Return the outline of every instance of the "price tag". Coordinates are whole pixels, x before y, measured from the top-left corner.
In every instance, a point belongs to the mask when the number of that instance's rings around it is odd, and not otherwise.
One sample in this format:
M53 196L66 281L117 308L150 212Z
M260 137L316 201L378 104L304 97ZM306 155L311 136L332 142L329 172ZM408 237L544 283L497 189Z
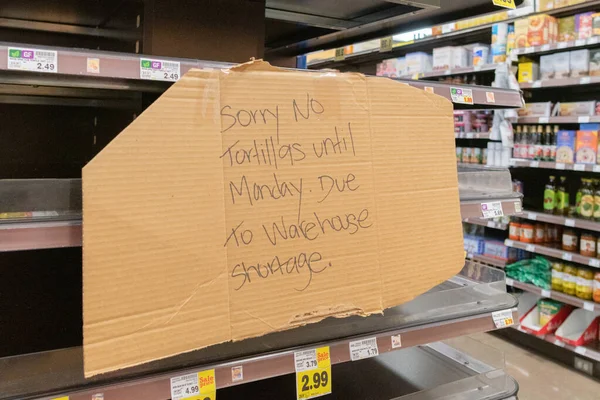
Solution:
M481 71L481 65L475 65L477 66L473 66L473 71L478 72L476 71Z
M294 353L295 362L297 389L297 399L308 399L325 395L331 393L331 363L329 345L315 349L302 351Z
M514 203L515 213L521 213L522 211L522 205L521 201L515 201Z
M504 216L503 210L502 207L502 203L498 201L499 202L481 203L481 209L483 216L483 218L492 218Z
M350 342L349 346L350 350L351 360L354 361L372 357L379 355L377 343L376 338L367 339Z
M425 86L424 89L426 92L434 94L434 88L432 87Z
M600 267L600 260L594 258L590 258L588 262L588 265L596 268Z
M591 80L591 78L589 77L582 77L581 79L580 77L580 82L578 83L582 85L589 84L590 84Z
M588 311L594 311L595 307L594 303L588 301L584 301L583 304L583 308Z
M176 82L180 77L180 62L149 59L142 58L140 61L140 79L167 81Z
M567 252L563 252L562 255L562 259L566 261L572 261L572 254Z
M58 66L57 51L32 49L13 47L8 47L8 61L7 68L10 70L18 70L51 73L58 73Z
M600 165L596 165L594 166L593 167L593 172L600 172Z
M532 83L532 88L539 88L543 85L542 84L541 80L537 80Z
M505 242L505 246L509 247L513 247L514 245L514 241L510 239L506 239Z
M98 58L87 58L87 67L86 69L88 73L99 74L100 72L100 59Z
M539 161L531 161L529 166L533 168L538 168L539 166Z
M492 221L488 221L487 223L487 227L491 228L495 228L496 227L496 223Z
M537 220L537 214L533 213L529 212L531 213L528 213L528 219L533 220Z
M486 92L486 99L487 103L495 103L495 96L494 92Z
M529 244L527 245L526 246L526 251L531 252L535 252L535 245Z
M69 396L62 396L64 397L53 398L50 400L69 400Z
M449 75L453 72L452 71L448 69L449 70L445 70L444 75Z
M380 39L380 52L388 52L392 50L393 48L393 38L392 36L388 36Z
M402 347L401 340L401 335L399 334L395 335L392 335L391 337L392 347L393 349Z
M505 279L506 285L511 286L515 285L514 284L514 280L510 278L506 277L508 278Z
M584 46L586 44L586 40L584 39L579 39L575 41L575 46Z
M560 347L565 347L565 343L558 339L555 339L554 342L554 344Z
M467 133L466 134L466 138L471 139L474 137L474 133L473 132L469 132Z
M494 312L492 313L492 317L496 328L504 328L509 326L513 326L514 322L511 309L506 309L508 310L503 310Z
M551 297L551 292L549 290L543 289L541 291L541 296L544 297L548 298Z
M590 121L590 117L588 116L581 116L579 117L578 118L578 123L588 123Z
M587 44L597 44L599 42L600 38L600 37L596 36L594 36L592 37L587 39Z
M177 377L171 378L171 396L172 400L216 400L216 383L213 369L195 373L193 373Z
M568 46L568 42L558 42L557 44L557 48L560 49L567 48Z
M574 168L572 168L576 171L585 171L585 164L574 164Z
M547 123L549 122L549 118L547 117L539 117L538 122L539 123Z
M473 97L472 90L470 89L459 88L451 87L450 90L451 95L451 99L454 103L467 104L473 104Z
M565 226L572 227L576 226L575 225L575 220L573 219L565 219Z
M541 51L549 51L550 49L550 45L548 44L544 44L543 46L542 44Z
M585 355L587 351L586 347L578 346L575 349L575 353L582 355Z
M512 157L509 161L509 165L513 166L517 165L517 161L516 159L512 159Z
M565 168L565 164L563 163L556 163L555 166L556 169L559 170L564 170Z
M345 50L342 46L342 48L337 48L335 49L335 53L334 60L337 61L341 61L345 59Z

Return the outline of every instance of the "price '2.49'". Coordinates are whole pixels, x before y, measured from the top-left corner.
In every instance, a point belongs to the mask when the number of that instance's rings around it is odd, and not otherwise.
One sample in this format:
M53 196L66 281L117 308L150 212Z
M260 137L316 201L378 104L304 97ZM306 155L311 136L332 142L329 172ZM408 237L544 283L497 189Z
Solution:
M302 391L308 391L314 389L318 389L318 388L327 386L329 380L328 371L315 371L312 376L312 384L310 381L309 375L303 375L301 379L302 379Z
M38 70L43 70L54 71L55 67L55 65L51 63L42 63L38 62L36 67L37 67Z
M179 79L179 75L176 73L172 73L170 74L166 72L164 74L164 79L167 80L173 80L177 81Z

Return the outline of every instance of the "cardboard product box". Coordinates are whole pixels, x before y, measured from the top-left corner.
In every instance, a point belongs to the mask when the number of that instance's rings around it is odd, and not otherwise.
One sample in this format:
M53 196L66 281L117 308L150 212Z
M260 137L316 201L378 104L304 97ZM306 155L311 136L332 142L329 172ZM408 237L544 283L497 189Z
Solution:
M491 45L506 45L508 38L508 23L502 22L504 23L497 23L492 26L492 32Z
M536 11L546 11L554 9L554 0L536 0Z
M564 322L573 310L572 306L546 299L540 299L541 305L537 304L530 309L524 316L520 318L520 325L522 329L534 335L543 335L552 333L557 330L560 325Z
M495 44L491 45L492 63L501 63L506 61L507 55L507 45L505 44Z
M539 67L540 75L540 79L544 80L553 79L555 74L554 67L554 54L550 54L548 55L544 55L540 56L540 63Z
M571 51L569 56L570 62L570 77L580 77L589 75L590 61L590 53L589 49L583 49Z
M535 62L520 62L518 65L518 83L531 83L539 79L539 64Z
M433 49L433 57L432 55L433 64L432 66L433 70L445 70L450 69L454 67L454 54L455 48L451 46L444 47L438 48Z
M584 309L574 309L571 313L555 332L556 338L572 346L582 346L594 342L598 336L598 332L600 317L597 312L591 312Z
M518 116L532 116L549 117L551 113L552 109L552 102L540 102L538 103L526 103L524 108L518 110Z
M189 70L83 168L83 358L86 377L124 368L229 341L237 341L315 323L329 317L367 316L407 302L459 272L464 264L460 206L455 161L452 103L444 98L386 78L368 77L357 73L307 72L279 69L259 60L226 69ZM434 201L441 212L425 212L422 201ZM425 135L437 146L422 146ZM397 135L398 126L403 126L409 134ZM398 171L411 171L400 180ZM436 252L430 252L431 243L436 243Z
M563 163L574 163L575 155L575 145L577 132L575 131L562 130L558 132L556 140L557 144L556 157L556 162Z
M582 101L578 102L560 103L559 108L559 116L588 116L595 115L596 101Z
M600 76L600 49L592 49L594 50L590 50L589 57L589 75L592 76Z
M472 45L472 66L480 66L489 63L490 50L490 46L486 44L477 43Z
M598 143L598 131L583 131L579 130L581 131L577 131L575 163L592 164L596 164L597 149Z
M508 37L506 47L506 53L509 57L512 51L515 47L515 42L516 38L514 24L510 24L508 28Z
M592 16L592 35L595 36L600 36L600 13L594 13Z
M575 16L567 16L569 17L558 18L558 36L557 41L562 42L573 41L577 39L577 33L575 20Z
M432 56L426 53L422 52L416 52L412 53L409 53L405 55L406 63L406 73L410 75L417 73L428 72L432 70Z
M516 260L517 255L516 251L517 249L505 246L504 242L495 240L485 240L484 244L484 248L483 255L508 261L511 260Z
M593 16L594 12L585 12L587 13L575 14L575 23L577 34L577 39L586 39L592 37L593 27Z
M529 47L530 45L528 41L528 34L529 22L527 18L523 18L515 20L514 24L515 40L515 48L520 48Z
M465 47L461 46L455 46L453 49L453 67L451 68L458 68L467 67L470 65L469 62L469 52Z
M485 240L480 237L468 235L464 235L464 249L467 253L479 255L483 254L485 245ZM464 153L464 148L463 151Z
M529 46L537 46L552 43L552 33L554 29L551 25L556 23L555 18L545 14L539 14L528 17L528 24L527 41Z
M554 77L558 79L563 78L567 78L570 76L571 72L570 56L570 52L561 52L559 53L555 53L551 59L552 61L554 72Z
M580 129L578 130L596 131L600 131L600 123L582 123L581 125L580 123Z

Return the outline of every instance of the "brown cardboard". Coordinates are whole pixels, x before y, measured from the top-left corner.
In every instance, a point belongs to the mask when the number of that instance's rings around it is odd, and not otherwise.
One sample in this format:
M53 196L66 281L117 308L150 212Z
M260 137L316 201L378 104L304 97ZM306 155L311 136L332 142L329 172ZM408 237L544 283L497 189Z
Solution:
M84 364L87 377L231 340L238 340L315 322L330 316L369 315L408 301L458 272L463 264L462 234L454 149L452 104L446 99L385 78L368 78L359 74L313 73L280 70L258 60L227 70L192 70L170 88L83 169L84 222L83 273L84 295ZM288 239L276 232L286 226Z

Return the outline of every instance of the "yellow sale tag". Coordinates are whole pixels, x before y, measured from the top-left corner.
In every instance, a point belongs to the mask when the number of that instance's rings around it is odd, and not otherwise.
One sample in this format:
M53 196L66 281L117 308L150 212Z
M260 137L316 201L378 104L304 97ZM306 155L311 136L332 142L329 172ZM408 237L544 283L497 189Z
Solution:
M200 396L199 399L204 400L216 400L216 392L215 369L210 370L206 370L198 373L199 392Z
M315 349L302 351L295 353L295 361L297 388L297 399L309 399L331 393L331 364L329 347L326 346Z
M514 0L492 0L494 5L501 7L513 9L517 8L516 7Z
M342 48L337 48L335 49L335 53L334 60L336 61L340 61L345 59L345 50L342 46Z
M51 400L69 400L69 397L67 396L62 396L64 397L54 398Z
M216 384L214 372L214 369L199 372L171 378L171 400L216 400Z
M388 52L392 50L393 46L393 37L391 36L387 37L385 37L380 39L380 52Z

